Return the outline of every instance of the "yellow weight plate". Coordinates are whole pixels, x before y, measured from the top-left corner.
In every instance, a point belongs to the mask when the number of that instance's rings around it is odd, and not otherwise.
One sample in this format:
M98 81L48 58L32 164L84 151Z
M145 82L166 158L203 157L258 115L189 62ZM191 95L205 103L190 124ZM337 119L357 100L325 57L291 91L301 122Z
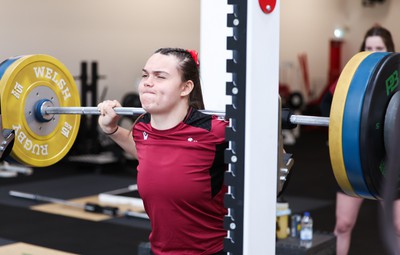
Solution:
M344 162L343 153L342 137L343 131L343 120L345 105L349 88L354 75L362 61L373 52L360 52L353 56L342 71L337 84L332 101L331 112L330 110L329 133L329 149L331 162L334 174L338 184L345 193L352 196L359 196L355 193L354 189L350 183L348 178Z
M14 62L6 69L0 82L1 110L3 128L14 129L16 134L11 156L21 163L36 167L43 167L51 165L62 159L68 152L72 146L77 136L80 122L80 115L56 115L48 122L40 121L35 117L36 103L42 100L49 100L53 106L67 107L80 106L80 97L74 79L65 66L59 60L47 55L30 55L23 56Z

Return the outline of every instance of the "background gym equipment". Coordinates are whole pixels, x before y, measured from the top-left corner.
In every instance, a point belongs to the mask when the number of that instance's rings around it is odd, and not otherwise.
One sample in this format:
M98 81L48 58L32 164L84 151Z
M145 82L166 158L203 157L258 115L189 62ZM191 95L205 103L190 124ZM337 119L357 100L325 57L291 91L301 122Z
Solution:
M397 53L362 52L355 55L346 65L340 77L333 100L330 118L313 116L292 115L289 111L282 111L282 128L292 128L299 124L306 125L329 126L329 138L330 154L335 177L343 191L350 195L373 199L380 199L381 184L385 174L385 137L391 137L394 130L390 128L389 118L398 110L398 99L391 108L387 108L392 97L398 90L398 73L400 59ZM2 121L5 129L14 130L16 139L11 155L22 163L39 167L54 164L68 152L76 138L79 128L79 115L100 115L98 107L79 107L80 101L74 80L63 64L53 57L45 55L30 55L7 59L0 66L0 86ZM278 167L278 192L281 190L293 162L288 162L290 158L280 155L280 162L284 162ZM136 115L144 113L143 108L127 107L119 107L114 110L121 115ZM223 112L203 110L204 113L225 116Z
M89 203L82 204L61 199L57 198L50 197L37 194L28 193L19 191L12 190L8 192L10 196L38 201L59 204L80 209L84 210L86 212L97 213L112 216L136 217L148 219L148 216L141 213L138 213L131 210L121 211L118 207L114 206L104 206L100 204L93 203Z
M0 164L0 177L8 178L11 177L17 177L19 173L20 174L26 175L30 175L33 173L33 169L30 167L25 166L21 165L11 164L9 162L5 161L1 161Z
M1 142L0 149L0 161L3 161L10 153L12 149L14 142L15 134L14 130L6 129L2 129L0 124L1 135L0 138Z
M89 63L86 61L82 61L80 65L80 75L73 78L80 81L80 91L81 105L95 105L105 97L105 93L107 92L107 87L103 91L98 99L98 85L100 80L106 79L106 75L100 75L98 70L99 66L98 61L93 61ZM81 118L79 130L78 135L74 144L71 150L74 155L99 154L102 148L99 139L99 134L98 129L97 118L90 116L83 115Z

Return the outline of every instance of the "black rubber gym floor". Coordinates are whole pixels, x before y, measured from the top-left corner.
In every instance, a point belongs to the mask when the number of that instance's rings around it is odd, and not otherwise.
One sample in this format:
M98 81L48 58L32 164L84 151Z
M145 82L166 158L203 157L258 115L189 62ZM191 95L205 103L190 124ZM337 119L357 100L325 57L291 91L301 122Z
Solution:
M27 207L46 203L12 197L8 193L10 189L65 200L99 194L99 193L126 187L135 182L135 172L124 169L114 170L114 174L109 174L110 168L121 168L121 166L106 166L102 172L96 171L85 166L81 166L59 163L51 167L34 169L33 176L22 176L15 178L0 178L0 238L17 242L22 242L65 252L80 254L106 255L115 254L137 254L138 245L143 242L147 242L150 229L148 219L114 218L97 222L31 210Z
M27 208L35 202L21 200L8 196L8 191L12 189L67 199L89 195L99 192L121 188L135 181L136 172L133 166L109 165L101 169L85 165L72 164L64 161L50 167L34 169L34 174L30 176L22 176L11 178L0 178L0 239L27 243L72 253L94 255L112 255L137 254L138 244L147 240L150 229L147 220L137 219L117 219L95 222L30 210ZM323 128L304 128L294 145L285 147L288 152L293 154L295 161L291 178L282 197L288 201L293 212L299 212L310 211L314 219L314 231L329 232L333 231L335 220L335 198L338 187L331 170L327 142L327 130ZM386 254L380 235L378 212L379 201L365 200L360 211L359 217L354 230L350 253L354 255L363 254Z

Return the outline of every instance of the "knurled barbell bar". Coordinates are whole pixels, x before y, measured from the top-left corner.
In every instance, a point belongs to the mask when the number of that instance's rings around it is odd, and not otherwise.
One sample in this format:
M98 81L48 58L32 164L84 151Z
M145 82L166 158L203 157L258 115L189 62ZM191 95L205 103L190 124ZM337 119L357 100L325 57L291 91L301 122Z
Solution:
M391 97L398 91L399 53L380 53L362 52L355 55L346 65L339 79L336 91L333 99L330 118L313 116L295 115L286 115L287 122L293 125L329 126L329 144L332 167L339 186L349 195L375 199L380 198L380 185L385 173L384 165L385 159L384 136L383 126L387 126L384 115L391 116L390 112L398 109L394 107L387 109ZM0 88L2 123L3 128L15 130L15 140L11 154L15 159L25 164L38 167L48 166L61 160L73 145L79 129L80 115L100 115L98 107L80 107L80 97L73 77L62 63L49 55L28 55L8 59L0 64ZM144 113L143 108L119 107L115 111L121 115L135 115ZM204 111L205 113L223 116L226 113L215 111ZM385 136L390 137L391 128L385 129Z
M93 115L100 115L100 110L96 107L55 107L50 105L52 105L51 101L47 100L43 100L38 102L36 111L34 112L38 114L38 121L50 121L55 114L70 114ZM293 115L288 111L289 116L289 120L287 120L291 126L301 125L322 126L329 126L329 118L327 117L312 116L300 115ZM131 107L115 107L114 110L118 115L139 115L145 113L145 111L143 108ZM200 112L207 114L225 117L225 112L220 111L206 110L200 110Z

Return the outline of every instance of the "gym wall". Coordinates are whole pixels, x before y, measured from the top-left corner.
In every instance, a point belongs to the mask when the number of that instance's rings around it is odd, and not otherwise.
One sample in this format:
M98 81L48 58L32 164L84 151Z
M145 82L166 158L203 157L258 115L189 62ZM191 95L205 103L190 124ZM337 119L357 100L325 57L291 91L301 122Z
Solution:
M0 51L0 61L15 55L37 54L41 53L51 55L59 59L70 71L75 76L80 75L80 61L99 61L99 73L106 76L105 80L100 81L98 89L99 97L105 85L109 88L105 98L121 100L123 95L136 89L143 65L149 56L159 47L172 46L199 49L200 17L199 9L200 2L196 0L103 0L0 0L0 32L1 36Z

